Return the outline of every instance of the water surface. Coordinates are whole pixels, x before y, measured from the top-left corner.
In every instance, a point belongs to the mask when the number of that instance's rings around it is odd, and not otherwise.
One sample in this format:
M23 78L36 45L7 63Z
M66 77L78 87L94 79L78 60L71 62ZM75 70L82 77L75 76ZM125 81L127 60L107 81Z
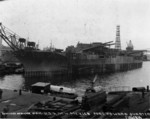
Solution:
M24 87L28 89L29 89L31 85L35 83L40 81L45 82L50 82L55 85L63 85L69 87L74 88L81 92L83 92L86 88L90 86L91 83L89 83L93 80L94 76L88 76L72 80L64 77L59 79L51 79L47 77L30 77L32 78L21 76L23 75L6 75L8 76L0 77L0 88L13 89L19 89ZM99 85L105 88L113 86L128 86L132 88L132 87L139 86L145 86L150 85L150 62L144 62L143 65L143 67L138 69L133 70L124 72L120 72L112 74L106 75L99 75L98 78L95 83L96 86L100 86Z

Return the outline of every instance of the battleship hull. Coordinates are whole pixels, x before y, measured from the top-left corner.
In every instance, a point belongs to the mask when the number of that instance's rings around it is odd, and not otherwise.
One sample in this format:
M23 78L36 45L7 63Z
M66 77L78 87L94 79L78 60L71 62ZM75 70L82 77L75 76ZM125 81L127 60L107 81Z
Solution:
M71 62L69 61L67 57L57 53L52 52L36 51L18 51L14 53L19 60L24 66L26 75L49 75L62 74L68 74L68 72L70 72L75 75L74 76L86 74L101 73L101 74L106 73L111 73L119 71L125 71L140 68L142 67L142 60L136 59L134 57L128 56L117 56L113 58L100 58L92 59L88 58L84 59L72 59Z
M112 54L114 50L110 49L103 50L107 53L111 53L108 55L104 55L102 58L100 54L95 54L96 49L94 47L94 52L95 53L91 54L89 52L75 53L66 53L65 55L61 52L53 52L38 50L19 50L14 52L14 53L19 60L24 66L26 75L42 75L49 75L53 76L58 75L66 75L72 74L70 75L74 77L74 76L91 74L100 73L102 74L107 73L111 73L119 71L125 71L140 68L142 67L142 53L138 51L126 52L128 51L119 51L120 54L117 54L117 50ZM110 50L109 52L106 50Z
M37 74L41 75L50 74L50 75L56 73L62 73L66 72L67 68L67 61L66 57L60 54L52 52L42 51L28 51L22 50L24 51L17 51L16 50L15 55L18 59L24 66L25 72L26 73L33 75L39 75Z

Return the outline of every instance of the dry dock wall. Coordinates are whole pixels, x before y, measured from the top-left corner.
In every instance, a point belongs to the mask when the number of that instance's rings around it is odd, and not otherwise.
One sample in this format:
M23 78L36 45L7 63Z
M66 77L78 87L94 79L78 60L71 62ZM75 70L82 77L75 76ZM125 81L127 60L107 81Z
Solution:
M132 58L134 57L124 56L118 56L114 57L105 58L93 59L95 58L87 59L81 59L83 60L76 59L69 62L71 64L66 65L66 68L62 67L65 69L60 70L59 68L54 71L27 71L25 72L25 76L44 76L55 77L59 75L59 76L70 75L76 76L77 75L84 75L96 73L104 74L107 73L113 73L119 71L126 71L134 69L141 68L142 66L142 60L136 59Z
M95 73L99 73L103 74L104 73L111 73L119 71L124 71L140 68L142 67L142 60L136 59L132 58L134 57L125 56L127 57L123 56L117 56L115 57L104 58L98 59L92 59L90 60L88 59L76 61L72 64L75 64L71 67L73 67L73 72L79 74Z

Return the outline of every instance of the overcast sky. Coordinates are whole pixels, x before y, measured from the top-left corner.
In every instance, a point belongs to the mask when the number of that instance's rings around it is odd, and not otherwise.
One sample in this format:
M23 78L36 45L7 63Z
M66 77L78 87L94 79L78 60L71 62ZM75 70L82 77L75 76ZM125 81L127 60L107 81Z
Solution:
M121 35L121 41L122 49L126 48L126 43L131 39L135 49L143 49L150 48L150 0L8 0L6 1L0 2L0 20L4 25L12 30L24 38L28 38L32 41L39 42L40 44L40 48L44 47L49 46L51 41L56 48L61 48L65 49L69 45L76 45L78 41L84 43L98 42L102 42L115 41L116 29L116 25L120 25Z

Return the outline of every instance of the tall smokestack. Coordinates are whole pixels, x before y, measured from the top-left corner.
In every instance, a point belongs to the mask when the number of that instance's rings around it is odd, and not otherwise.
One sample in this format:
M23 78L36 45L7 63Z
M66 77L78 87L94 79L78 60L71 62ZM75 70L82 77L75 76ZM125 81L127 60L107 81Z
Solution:
M120 27L121 26L117 25L116 30L116 38L115 45L115 49L121 50L121 46L120 37Z

